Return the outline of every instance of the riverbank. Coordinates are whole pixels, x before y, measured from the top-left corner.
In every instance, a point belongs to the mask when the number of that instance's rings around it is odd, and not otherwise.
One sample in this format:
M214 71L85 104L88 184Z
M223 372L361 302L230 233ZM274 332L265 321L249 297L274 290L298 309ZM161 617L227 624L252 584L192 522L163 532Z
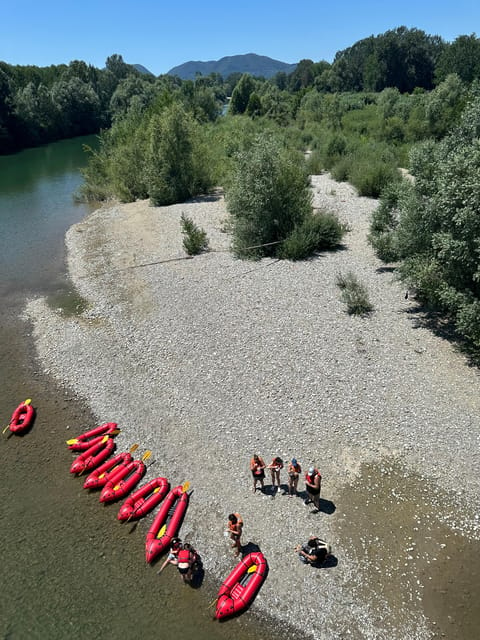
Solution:
M369 216L377 202L357 197L350 185L335 183L326 175L313 177L314 205L335 211L351 228L343 250L300 263L265 260L251 264L234 259L228 250L230 239L225 230L227 215L222 195L157 209L143 202L100 209L67 233L69 270L73 284L90 305L81 316L67 317L49 307L43 299L31 301L26 312L34 324L37 349L45 370L87 402L99 421L115 420L123 427L117 443L126 450L134 441L153 451L156 462L149 475L166 474L173 484L189 480L194 491L182 534L200 549L207 574L218 582L235 563L223 534L228 513L239 510L245 521L244 541L259 545L268 558L271 572L252 609L253 613L269 612L286 624L295 625L316 638L430 638L436 633L424 610L424 592L430 588L428 571L451 550L433 532L446 528L452 537L475 541L480 536L475 510L480 492L479 429L480 377L450 345L423 327L421 314L391 273L374 256L366 241ZM314 462L324 474L322 513L313 515L300 499L252 493L248 462L255 451L269 462L274 455L297 458L304 468ZM368 289L375 310L370 318L352 318L345 313L335 281L338 273L353 270ZM332 543L338 566L317 571L299 563L292 548L314 532ZM185 260L179 220L182 212L207 231L212 252ZM356 537L348 526L374 507L374 516L361 521L362 530ZM382 484L390 486L390 505L380 498ZM399 584L397 598L379 586ZM418 507L409 514L398 505L410 502ZM360 479L363 491L351 493ZM407 485L410 491L402 498L397 497ZM427 514L430 542L425 538Z

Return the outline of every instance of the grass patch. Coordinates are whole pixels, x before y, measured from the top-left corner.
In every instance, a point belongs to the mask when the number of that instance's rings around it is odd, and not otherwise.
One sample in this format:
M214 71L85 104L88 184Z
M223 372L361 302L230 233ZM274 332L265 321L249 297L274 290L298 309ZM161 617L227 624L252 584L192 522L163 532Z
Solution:
M208 249L209 243L205 230L197 226L193 221L182 212L181 219L181 224L183 237L183 246L187 254L192 256L200 254Z
M347 305L347 311L350 315L365 316L369 314L373 311L373 306L370 301L367 289L358 279L353 272L350 271L345 274L340 273L337 275L336 282L341 291L341 301Z

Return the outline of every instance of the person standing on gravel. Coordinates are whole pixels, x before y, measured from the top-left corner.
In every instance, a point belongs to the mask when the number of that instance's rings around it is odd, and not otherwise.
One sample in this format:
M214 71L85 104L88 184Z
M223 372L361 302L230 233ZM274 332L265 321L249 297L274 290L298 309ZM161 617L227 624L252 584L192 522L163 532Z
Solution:
M261 490L264 491L264 482L265 474L264 470L266 466L262 458L258 455L254 454L250 462L250 468L252 473L253 479L253 492L255 493L257 489L257 482L259 481L261 485Z
M311 466L308 471L305 475L305 486L308 498L304 501L306 505L312 502L317 510L320 511L320 502L321 480L321 475L319 471L315 467Z
M273 488L274 493L276 484L280 490L280 472L283 467L283 460L277 456L273 458L271 465L270 463L266 468L270 469Z
M233 541L232 548L236 549L235 555L239 555L241 551L241 536L243 528L243 521L239 513L231 513L228 517L228 529L230 536Z
M288 484L289 496L297 495L297 488L299 476L302 470L300 465L297 461L296 458L292 458L287 468L288 476Z

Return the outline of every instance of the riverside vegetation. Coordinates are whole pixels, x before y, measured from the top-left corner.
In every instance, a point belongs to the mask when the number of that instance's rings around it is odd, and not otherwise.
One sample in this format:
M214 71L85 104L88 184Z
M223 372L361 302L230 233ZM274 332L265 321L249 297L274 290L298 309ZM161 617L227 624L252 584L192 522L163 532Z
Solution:
M0 141L4 149L108 127L100 135L100 149L92 152L81 196L91 200L115 198L125 202L148 198L154 206L184 201L219 186L224 188L232 223L234 253L243 258L306 259L316 252L339 247L347 229L329 212L312 211L307 175L328 171L337 180L350 182L360 195L382 198L372 220L370 240L379 257L391 263L426 306L445 315L473 353L480 352L480 232L478 174L480 158L477 141L480 128L480 40L473 36L459 36L452 44L418 30L403 27L364 39L337 53L332 64L302 59L291 74L279 73L269 80L236 74L224 80L218 73L186 81L170 76L141 76L117 54L107 59L106 70L99 71L78 61L52 68L0 66ZM399 167L408 168L415 181L402 180ZM227 96L231 96L227 115L220 117Z

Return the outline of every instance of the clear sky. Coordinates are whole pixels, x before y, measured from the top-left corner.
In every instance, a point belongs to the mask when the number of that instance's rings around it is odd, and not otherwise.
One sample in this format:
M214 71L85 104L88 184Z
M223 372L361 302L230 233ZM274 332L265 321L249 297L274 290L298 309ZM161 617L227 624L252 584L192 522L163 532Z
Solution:
M113 0L3 0L0 4L0 59L10 64L46 66L80 60L103 68L107 56L116 53L122 55L125 62L142 64L156 75L165 73L175 66L191 60L217 60L224 56L255 53L293 64L304 58L332 61L336 52L352 45L358 40L402 26L420 29L431 35L437 35L450 42L460 35L469 35L480 30L480 0L295 0Z

